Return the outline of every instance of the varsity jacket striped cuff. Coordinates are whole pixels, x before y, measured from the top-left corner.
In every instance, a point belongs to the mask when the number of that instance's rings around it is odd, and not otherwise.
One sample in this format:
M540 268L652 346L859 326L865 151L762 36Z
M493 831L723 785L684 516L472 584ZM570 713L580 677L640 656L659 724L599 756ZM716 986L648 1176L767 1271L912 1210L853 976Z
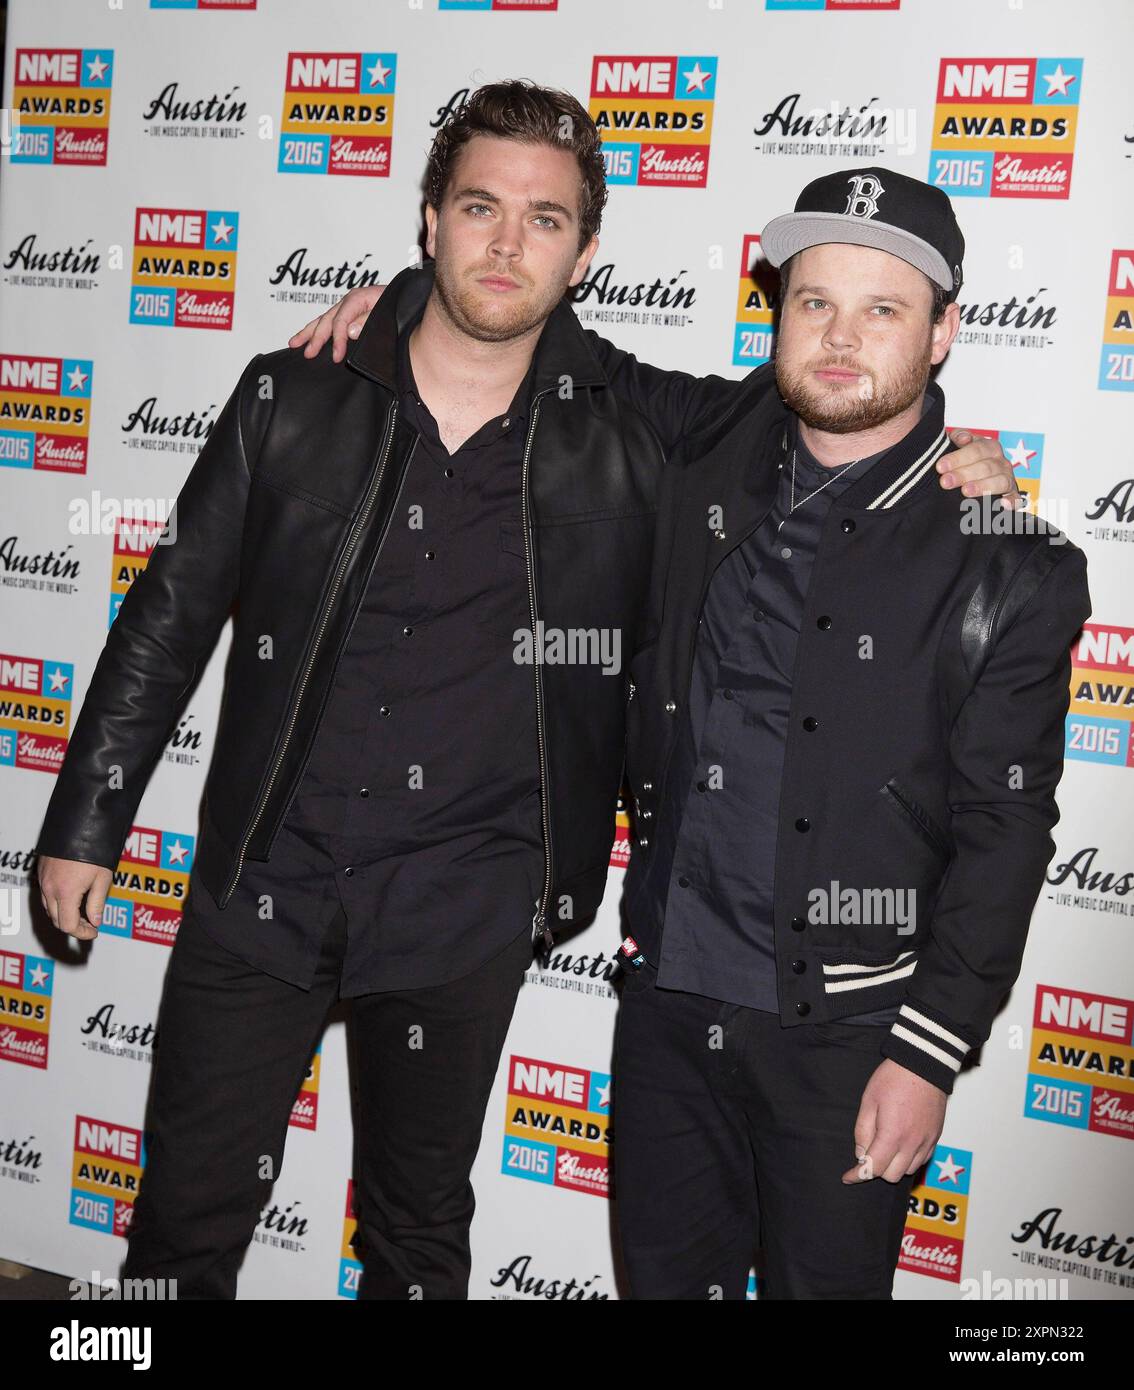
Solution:
M921 1006L908 1002L902 1004L898 1016L882 1044L881 1053L938 1087L947 1094L951 1094L955 1080L964 1059L973 1046L958 1033L954 1025L945 1023Z

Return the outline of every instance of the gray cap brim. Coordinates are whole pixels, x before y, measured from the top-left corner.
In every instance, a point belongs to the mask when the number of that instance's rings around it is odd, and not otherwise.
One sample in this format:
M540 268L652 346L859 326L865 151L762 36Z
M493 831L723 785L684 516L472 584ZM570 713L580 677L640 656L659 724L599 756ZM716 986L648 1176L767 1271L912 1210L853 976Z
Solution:
M811 246L830 243L848 243L872 247L892 254L912 265L945 290L950 291L954 288L954 274L939 251L916 235L887 223L830 212L794 212L772 219L761 232L760 245L768 261L777 268L792 255Z

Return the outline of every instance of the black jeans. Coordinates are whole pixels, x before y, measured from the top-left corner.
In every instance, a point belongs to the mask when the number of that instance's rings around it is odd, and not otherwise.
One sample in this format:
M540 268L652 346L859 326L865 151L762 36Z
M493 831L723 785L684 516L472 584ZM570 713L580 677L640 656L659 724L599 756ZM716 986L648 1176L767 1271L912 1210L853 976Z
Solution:
M783 1028L776 1014L657 987L655 969L648 964L625 981L618 1020L614 1059L614 1167L617 1222L632 1297L648 1299L743 1299L758 1245L763 1249L763 1299L889 1299L914 1174L892 1184L881 1178L844 1186L840 1176L856 1165L853 1132L863 1088L882 1059L879 1049L885 1026L834 1022Z
M280 1171L291 1109L337 993L347 930L342 912L328 925L313 989L306 991L248 966L211 939L188 906L173 947L161 1007L148 1128L152 1133L131 1227L122 1278L176 1278L179 1299L233 1299L242 1258ZM466 1298L470 1265L469 1230L475 1203L469 1176L477 1152L487 1102L524 972L533 958L527 924L510 946L472 974L441 986L360 996L351 1000L351 1029L358 1097L356 1183L359 1257L363 1265L360 1299Z

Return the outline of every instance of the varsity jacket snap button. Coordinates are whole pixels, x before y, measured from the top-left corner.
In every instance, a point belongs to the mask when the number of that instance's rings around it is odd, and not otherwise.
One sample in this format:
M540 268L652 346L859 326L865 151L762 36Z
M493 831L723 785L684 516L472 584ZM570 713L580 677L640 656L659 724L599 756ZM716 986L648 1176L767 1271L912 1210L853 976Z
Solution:
M805 1001L798 1001L795 1007L797 1015L801 1017L807 1016L810 1012L811 1007L809 1003Z
M671 699L666 702L665 707L665 711L669 714L675 713L677 707L675 702Z
M642 790L645 792L651 792L653 789L653 785L651 781L646 781L642 783Z
M792 929L797 932L801 932L805 929L806 923L805 919L801 916L794 916L791 920L790 924Z
M792 961L791 966L792 972L798 975L805 973L807 967L806 962L800 959Z
M817 620L817 627L821 630L825 631L830 629L832 625L832 619L826 615L822 615Z
M808 818L804 817L800 817L795 822L795 827L798 832L805 833L810 830L810 822Z
M810 716L803 718L802 725L805 731L812 732L816 730L818 726L818 722L816 718Z
M841 523L841 528L844 534L848 534L853 533L856 529L856 523L854 519L850 518L844 518Z

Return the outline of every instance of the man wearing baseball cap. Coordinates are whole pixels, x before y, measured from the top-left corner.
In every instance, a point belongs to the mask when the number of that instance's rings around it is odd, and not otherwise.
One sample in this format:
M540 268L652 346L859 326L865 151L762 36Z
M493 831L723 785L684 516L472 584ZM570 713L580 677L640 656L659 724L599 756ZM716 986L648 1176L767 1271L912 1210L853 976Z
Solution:
M1033 517L1012 527L974 524L966 502L936 486L935 466L950 452L943 392L929 377L958 332L964 240L944 192L885 168L861 168L817 178L762 234L763 251L781 273L774 392L752 390L729 409L692 419L663 488L655 548L652 621L631 665L627 768L636 796L636 841L624 893L630 922L615 1057L615 1172L619 1228L633 1295L650 1298L744 1298L754 1248L763 1247L761 1297L889 1299L912 1185L934 1153L957 1072L984 1041L1020 966L1029 920L1052 851L1073 638L1090 612L1083 553ZM650 395L647 370L630 360L606 363L614 381Z
M658 370L587 332L611 385L650 420L670 455L660 490L650 605L630 666L627 766L635 794L636 840L625 892L630 927L620 955L626 974L614 1057L617 1217L633 1297L743 1298L756 1245L764 1246L765 1297L888 1298L910 1186L939 1135L947 1096L963 1056L986 1037L999 1000L1015 975L1032 904L1050 852L1071 636L1087 613L1081 553L1034 537L964 534L961 493L943 488L957 454L944 429L944 396L928 379L957 332L963 241L946 194L884 169L862 169L819 179L763 234L766 254L785 274L777 360L737 382ZM291 340L315 353L333 332L338 353L376 292L359 290ZM1013 761L1025 771L1021 790L1004 780Z

